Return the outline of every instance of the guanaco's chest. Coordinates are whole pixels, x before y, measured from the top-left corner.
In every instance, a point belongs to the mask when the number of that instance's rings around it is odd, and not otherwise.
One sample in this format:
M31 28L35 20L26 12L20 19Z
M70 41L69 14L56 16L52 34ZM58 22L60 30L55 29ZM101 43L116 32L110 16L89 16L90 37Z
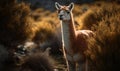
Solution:
M70 41L70 33L69 28L70 30L69 25L70 24L62 23L61 26L62 37L62 41L64 46L67 51L67 52L71 52L71 49L72 51L70 44L71 46Z

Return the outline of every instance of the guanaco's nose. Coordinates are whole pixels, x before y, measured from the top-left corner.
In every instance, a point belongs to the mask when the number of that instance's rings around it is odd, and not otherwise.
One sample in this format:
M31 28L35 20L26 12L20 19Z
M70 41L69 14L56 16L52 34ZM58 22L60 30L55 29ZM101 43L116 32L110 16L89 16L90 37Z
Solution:
M59 15L59 19L62 20L63 19L63 15Z

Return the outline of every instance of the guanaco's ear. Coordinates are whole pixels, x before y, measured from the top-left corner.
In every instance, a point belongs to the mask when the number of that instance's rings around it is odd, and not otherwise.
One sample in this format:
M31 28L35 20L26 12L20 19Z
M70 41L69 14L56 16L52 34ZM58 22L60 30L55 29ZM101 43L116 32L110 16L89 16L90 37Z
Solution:
M61 5L57 2L55 2L55 5L56 9L60 9Z
M68 7L70 11L72 11L74 7L74 3L71 3L71 5L70 3Z

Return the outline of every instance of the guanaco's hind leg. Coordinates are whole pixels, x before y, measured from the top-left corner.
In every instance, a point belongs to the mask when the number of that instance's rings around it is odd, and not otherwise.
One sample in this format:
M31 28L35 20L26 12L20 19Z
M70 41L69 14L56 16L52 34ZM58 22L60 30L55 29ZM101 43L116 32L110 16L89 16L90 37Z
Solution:
M81 61L77 62L76 68L77 70L75 71L88 71L88 65L87 60L84 62L79 62Z
M85 63L77 63L76 70L77 71L85 71Z
M76 71L76 63L71 61L68 61L69 67L68 71Z

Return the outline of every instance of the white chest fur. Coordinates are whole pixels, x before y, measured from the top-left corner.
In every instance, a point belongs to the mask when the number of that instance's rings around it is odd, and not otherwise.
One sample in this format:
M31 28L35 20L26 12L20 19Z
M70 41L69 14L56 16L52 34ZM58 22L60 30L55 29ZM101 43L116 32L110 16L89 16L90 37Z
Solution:
M63 23L63 21L61 25L62 37L62 41L65 48L67 52L70 52L71 51L70 44L70 35L69 26L68 25L70 24L66 23Z
M74 54L72 54L71 50L72 52L72 50L70 46L70 32L72 31L69 30L70 28L68 23L66 23L62 22L61 26L62 36L62 41L64 46L66 50L67 51L66 56L69 61L77 61L81 59L82 57L82 55L78 53Z

